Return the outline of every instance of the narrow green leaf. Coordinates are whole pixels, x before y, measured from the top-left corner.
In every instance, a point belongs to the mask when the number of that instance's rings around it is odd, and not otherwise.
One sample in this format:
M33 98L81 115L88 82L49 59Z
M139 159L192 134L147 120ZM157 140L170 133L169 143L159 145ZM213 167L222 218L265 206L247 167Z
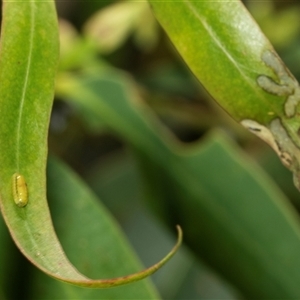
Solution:
M148 153L155 153L163 158L166 153L166 144L156 136L156 130L167 132L166 129L158 124L158 128L153 128L143 116L139 114L135 107L144 108L144 106L135 90L134 84L128 76L124 73L111 70L97 70L95 74L88 74L80 76L75 76L68 73L62 73L57 80L57 94L61 97L69 98L81 111L84 111L85 117L89 115L92 119L97 120L96 115L100 126L100 120L102 120L122 135L126 137L138 148L142 151Z
M232 0L226 1L201 1L181 0L174 2L149 0L156 16L179 52L196 76L218 103L245 127L269 144L279 156L284 165L293 172L295 185L300 191L300 157L299 122L298 118L300 97L300 88L298 83L278 56L270 43L243 5L241 1Z
M49 275L57 279L85 287L102 288L123 284L142 279L152 274L165 263L175 253L181 242L182 237L180 228L178 228L179 235L177 243L172 251L158 263L144 271L127 276L114 279L102 280L91 280L79 273L66 257L53 229L46 198L46 183L47 135L49 119L53 98L54 82L58 59L58 35L57 20L54 1L39 1L25 0L20 2L9 1L3 2L3 19L1 36L0 77L0 110L2 114L0 132L1 155L0 160L0 177L1 211L12 236L15 242L24 255L35 265Z

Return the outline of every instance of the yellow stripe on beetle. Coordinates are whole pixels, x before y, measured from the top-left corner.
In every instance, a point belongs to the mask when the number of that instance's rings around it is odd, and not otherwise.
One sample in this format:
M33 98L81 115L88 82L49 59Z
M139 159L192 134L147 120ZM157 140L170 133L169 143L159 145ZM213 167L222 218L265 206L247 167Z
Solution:
M27 205L28 201L28 197L27 184L26 184L24 176L18 173L15 173L12 177L12 186L13 196L15 204L19 207L23 207Z

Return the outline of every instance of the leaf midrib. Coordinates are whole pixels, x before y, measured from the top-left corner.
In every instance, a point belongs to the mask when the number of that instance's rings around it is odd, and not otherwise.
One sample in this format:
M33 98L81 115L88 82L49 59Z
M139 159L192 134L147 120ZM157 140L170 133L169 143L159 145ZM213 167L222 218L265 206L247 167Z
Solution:
M279 116L282 116L282 111L278 111L278 106L273 104L264 97L262 95L258 90L253 84L254 80L245 74L242 68L236 63L234 58L226 48L225 48L220 39L218 39L218 36L201 16L193 4L194 3L189 0L183 0L183 4L187 6L190 10L203 26L212 39L213 40L214 40L216 45L227 58L234 66L241 76L252 90L258 99L262 102L267 104L267 106L271 107L274 112Z
M27 59L27 63L26 70L24 78L24 82L21 96L19 104L19 112L17 121L16 148L16 162L17 170L19 173L20 169L20 151L21 131L22 123L24 108L25 101L29 83L29 79L30 73L32 66L32 56L34 45L34 32L36 17L35 19L34 8L35 3L33 2L29 2L30 4L30 21L29 40L28 38L29 43Z

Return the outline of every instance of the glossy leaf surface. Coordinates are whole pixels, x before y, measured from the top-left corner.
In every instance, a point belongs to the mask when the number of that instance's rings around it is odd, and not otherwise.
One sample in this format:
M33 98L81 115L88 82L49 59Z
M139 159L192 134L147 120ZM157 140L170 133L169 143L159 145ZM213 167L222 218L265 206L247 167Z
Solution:
M269 42L244 6L241 1L197 1L183 0L174 2L149 0L156 16L178 51L196 76L218 103L241 124L269 144L278 155L285 166L293 172L295 185L300 191L300 142L298 132L300 124L298 119L300 96L300 89L297 81L285 66Z

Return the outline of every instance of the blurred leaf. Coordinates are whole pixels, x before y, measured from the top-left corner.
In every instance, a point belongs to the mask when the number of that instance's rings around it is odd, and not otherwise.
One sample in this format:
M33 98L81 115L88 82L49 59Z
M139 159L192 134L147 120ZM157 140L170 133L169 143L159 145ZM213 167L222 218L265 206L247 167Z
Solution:
M154 48L157 44L159 40L159 32L160 34L158 23L152 13L148 6L147 1L145 1L145 5L143 10L139 14L136 26L134 33L134 39L135 43L141 50L145 52L149 52L154 49Z
M185 233L185 239L191 248L207 262L217 270L228 280L239 288L245 297L256 298L292 297L298 294L296 280L297 276L294 272L298 272L296 265L300 263L294 250L299 247L299 221L298 217L282 194L265 177L263 173L244 158L224 137L216 135L207 140L195 153L181 158L181 164L184 169L176 168L176 177L166 167L141 157L141 162L146 180L147 194L151 199L152 205L162 218L172 224L174 220L183 226Z
M172 240L153 215L149 214L149 210L145 206L146 202L140 200L145 198L141 195L141 182L140 173L133 158L127 153L121 153L111 154L107 157L100 159L99 163L95 165L88 177L88 181L92 188L118 219L123 229L145 265L150 264L169 249L172 244ZM226 283L218 278L212 271L195 261L195 257L187 249L182 247L171 261L163 268L152 276L152 279L163 299L237 299L236 294L230 289Z
M176 293L172 298L166 298L171 299L181 300L185 299L194 300L199 300L201 299L206 300L211 299L209 300L219 299L226 300L224 299L233 300L242 299L242 297L236 293L233 292L227 285L222 282L222 285L216 276L216 275L203 266L199 267L199 263L191 261L192 265L187 271L188 271L182 279L183 280L180 284L179 289L176 291L172 290Z
M141 267L125 239L119 227L110 216L109 212L105 209L101 203L78 177L74 172L57 159L50 158L48 163L47 174L47 186L49 203L56 231L64 249L72 262L78 269L92 278L120 276L138 271ZM32 299L39 299L156 299L160 299L149 280L145 280L129 285L112 289L99 290L95 289L85 289L73 286L56 281L36 271L32 286Z
M91 17L86 23L84 27L85 36L96 42L96 44L101 53L109 53L120 47L131 33L135 32L135 37L138 44L145 49L153 47L150 46L156 43L156 22L152 15L151 15L146 1L123 1L111 5L102 9Z
M94 44L90 41L80 36L76 29L72 24L65 20L59 20L60 45L60 62L59 67L63 70L77 69L81 67L93 67L96 63L98 67L105 64L97 57L97 64L95 59L97 54Z
M169 63L161 63L151 67L151 69L147 71L143 77L138 77L137 80L148 87L152 91L158 92L172 96L183 97L189 98L193 97L199 93L199 88L198 83L195 79L186 69L181 66Z
M0 291L0 297L2 300L6 300L6 298L2 292L1 288Z
M75 76L69 73L63 73L58 77L57 84L57 95L60 97L70 101L77 107L84 110L87 116L88 111L95 121L97 117L114 129L118 131L134 143L134 145L144 151L151 151L157 155L163 156L166 150L165 143L156 137L155 131L141 115L137 113L136 107L143 109L146 107L138 96L137 88L126 74L113 69L107 69L81 75ZM166 128L157 123L158 129L167 132Z
M258 23L266 34L270 40L273 45L277 48L286 48L291 42L297 38L298 33L300 29L299 19L300 13L299 7L295 6L295 5L287 8L276 11L275 7L275 3L273 1L255 2L251 2L250 0L248 6L250 11L254 16Z
M148 185L148 193L158 214L169 224L182 224L185 231L185 240L189 246L241 290L245 296L255 298L293 298L300 294L300 289L297 279L300 275L300 261L297 254L300 250L300 229L298 216L283 195L261 170L245 157L228 141L223 136L215 135L205 142L199 150L195 148L193 152L180 148L173 143L166 131L153 117L151 113L134 92L131 82L124 75L110 73L106 74L73 76L69 74L61 77L58 86L59 94L89 110L91 114L97 115L134 147L143 165ZM172 151L168 144L175 148Z

